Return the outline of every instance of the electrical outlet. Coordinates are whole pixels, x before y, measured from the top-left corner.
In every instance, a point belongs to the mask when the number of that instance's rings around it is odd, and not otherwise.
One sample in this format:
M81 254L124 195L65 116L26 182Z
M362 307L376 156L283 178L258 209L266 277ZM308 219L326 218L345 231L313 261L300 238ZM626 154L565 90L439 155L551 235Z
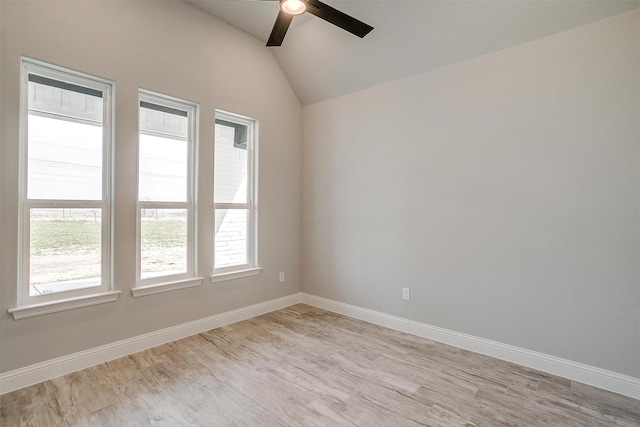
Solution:
M285 281L285 274L284 272L280 272L279 275L279 282L281 283Z
M410 288L404 287L402 289L402 299L405 300L410 300Z

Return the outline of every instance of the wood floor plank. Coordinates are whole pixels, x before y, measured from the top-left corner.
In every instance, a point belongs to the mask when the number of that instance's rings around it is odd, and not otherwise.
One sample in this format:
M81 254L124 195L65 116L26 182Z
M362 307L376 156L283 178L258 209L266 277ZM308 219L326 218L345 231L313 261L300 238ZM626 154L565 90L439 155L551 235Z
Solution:
M430 426L434 427L535 426L640 426L640 401L500 360L350 318L298 303L291 307L170 343L0 396L0 425L5 426L301 426L325 427L344 426Z

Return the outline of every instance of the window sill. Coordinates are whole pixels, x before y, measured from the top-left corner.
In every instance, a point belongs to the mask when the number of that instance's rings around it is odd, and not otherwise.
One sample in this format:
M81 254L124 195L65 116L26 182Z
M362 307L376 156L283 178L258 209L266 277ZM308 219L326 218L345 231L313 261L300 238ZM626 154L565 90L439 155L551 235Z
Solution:
M210 277L211 282L214 283L231 280L253 276L261 274L262 270L262 266L243 270L224 273L214 274Z
M72 298L58 300L44 303L20 306L9 309L8 312L13 315L14 319L16 320L70 310L104 303L115 302L118 298L121 291L109 291L102 293Z
M133 287L131 290L133 297L140 297L187 288L199 286L202 284L203 279L201 276L187 279L168 282L144 286Z

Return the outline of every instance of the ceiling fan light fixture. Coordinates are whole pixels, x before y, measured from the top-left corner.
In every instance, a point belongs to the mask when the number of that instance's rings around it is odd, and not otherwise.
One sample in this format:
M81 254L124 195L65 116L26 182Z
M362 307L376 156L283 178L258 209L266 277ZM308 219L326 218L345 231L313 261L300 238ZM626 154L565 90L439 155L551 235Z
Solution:
M280 9L271 33L266 44L267 47L276 47L281 46L284 38L291 23L295 16L307 12L332 24L350 33L362 38L372 31L373 27L346 14L318 0L279 0L279 5Z
M305 3L301 0L281 0L280 5L280 9L285 13L294 16L302 14L306 11L306 7Z

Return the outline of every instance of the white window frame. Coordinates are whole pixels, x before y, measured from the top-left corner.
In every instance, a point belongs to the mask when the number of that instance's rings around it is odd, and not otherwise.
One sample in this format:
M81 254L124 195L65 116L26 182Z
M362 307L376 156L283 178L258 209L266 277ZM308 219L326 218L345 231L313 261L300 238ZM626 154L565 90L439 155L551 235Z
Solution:
M120 292L114 290L112 278L113 273L112 258L112 153L114 104L113 100L115 84L111 81L25 57L21 59L20 152L19 201L19 240L18 255L19 261L17 306L8 310L15 319L19 319L103 303L116 301ZM29 74L34 74L48 78L100 91L103 95L102 139L102 200L66 200L28 199L27 187L28 183L28 123L29 105L28 94ZM78 208L99 209L101 213L101 281L100 286L33 296L29 295L30 247L30 210L34 208ZM38 113L45 115L49 113Z
M253 118L221 110L215 110L215 118L247 126L247 153L247 203L216 203L214 193L213 216L214 225L213 248L213 272L210 279L212 283L252 276L260 274L262 270L258 262L258 213L257 208L258 190L258 120ZM247 263L238 265L216 268L215 263L215 212L219 209L238 209L247 210L248 220L247 241ZM214 157L215 155L215 142L214 144Z
M136 283L132 290L133 297L144 296L202 285L203 277L197 277L197 245L196 208L196 168L197 162L199 105L195 103L144 89L139 89L138 104L138 113L140 109L140 103L145 102L187 112L188 128L187 139L188 145L187 198L186 202L139 201L139 182L137 187L136 196ZM165 275L142 279L141 246L141 214L143 209L155 209L187 209L187 271L179 274ZM139 143L136 174L137 183L139 180ZM142 131L138 125L138 135Z

